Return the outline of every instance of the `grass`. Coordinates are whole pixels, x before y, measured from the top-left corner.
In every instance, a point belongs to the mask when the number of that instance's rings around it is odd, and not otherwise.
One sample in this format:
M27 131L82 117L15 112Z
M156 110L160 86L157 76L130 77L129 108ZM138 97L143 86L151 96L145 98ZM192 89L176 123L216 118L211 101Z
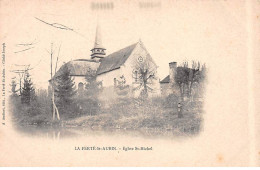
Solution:
M139 107L134 106L133 102L129 101L127 105L119 103L112 106L102 114L98 114L93 116L82 116L65 122L65 126L72 127L87 127L93 129L113 129L136 130L141 130L139 129L148 130L158 130L163 131L170 130L175 131L179 133L192 134L196 134L200 131L201 127L202 117L200 108L201 106L195 103L187 103L185 107L184 106L183 118L178 118L177 110L175 106L165 108L162 102L158 102L150 101L146 103Z
M10 101L12 102L11 112L13 113L13 119L16 124L22 126L34 125L39 126L61 126L69 128L80 127L99 130L122 130L139 131L141 130L146 131L148 130L163 133L166 131L171 131L177 134L182 135L186 134L189 135L197 134L201 130L202 116L202 103L198 102L188 103L190 102L185 102L183 106L183 118L178 118L177 107L177 99L174 97L170 98L153 98L143 102L142 101L137 104L136 99L121 99L115 102L106 108L100 108L98 113L94 115L88 114L89 110L83 110L82 114L78 115L78 113L73 113L65 120L61 114L62 122L53 122L50 105L45 99L39 99L30 105L22 105L18 96L13 96Z

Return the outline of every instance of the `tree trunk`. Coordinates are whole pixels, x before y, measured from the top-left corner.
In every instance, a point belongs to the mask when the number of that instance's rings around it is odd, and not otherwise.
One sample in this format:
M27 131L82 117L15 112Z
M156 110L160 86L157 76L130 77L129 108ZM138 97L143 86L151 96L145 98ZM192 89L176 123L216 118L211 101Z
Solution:
M53 115L53 122L55 119L55 111L57 114L57 119L60 120L59 112L57 107L56 106L55 101L54 90L54 86L52 83L52 101Z
M57 113L57 119L60 120L59 112L57 107L55 103L54 102L55 109Z
M53 122L55 119L55 109L54 96L54 89L52 84L52 104L53 118Z
M193 82L191 80L189 88L189 94L190 102L194 101L193 100L192 92L192 88Z
M186 84L182 83L181 86L181 97L182 103L184 100L184 85Z

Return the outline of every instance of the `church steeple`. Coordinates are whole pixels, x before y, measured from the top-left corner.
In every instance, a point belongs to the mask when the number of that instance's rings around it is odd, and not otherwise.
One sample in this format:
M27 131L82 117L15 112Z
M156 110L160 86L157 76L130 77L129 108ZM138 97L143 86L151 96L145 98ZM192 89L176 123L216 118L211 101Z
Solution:
M96 34L95 41L93 49L91 49L92 53L91 55L91 59L95 59L98 60L105 57L106 53L105 52L106 49L103 47L102 42L101 36L101 32L99 24L98 23L96 30Z

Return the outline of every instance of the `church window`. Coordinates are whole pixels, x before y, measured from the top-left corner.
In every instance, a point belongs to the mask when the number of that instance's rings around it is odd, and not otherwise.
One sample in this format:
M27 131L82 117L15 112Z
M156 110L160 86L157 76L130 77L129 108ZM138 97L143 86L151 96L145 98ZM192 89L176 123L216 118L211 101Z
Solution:
M141 56L139 56L137 60L138 60L138 62L142 63L143 61L143 57Z
M114 85L116 88L117 84L117 80L118 79L114 78Z
M139 81L138 80L138 71L135 71L134 74L135 82Z
M78 89L84 88L83 87L83 83L81 81L78 85Z
M83 92L84 87L83 89L83 83L81 81L78 85L78 93L80 94L84 93Z

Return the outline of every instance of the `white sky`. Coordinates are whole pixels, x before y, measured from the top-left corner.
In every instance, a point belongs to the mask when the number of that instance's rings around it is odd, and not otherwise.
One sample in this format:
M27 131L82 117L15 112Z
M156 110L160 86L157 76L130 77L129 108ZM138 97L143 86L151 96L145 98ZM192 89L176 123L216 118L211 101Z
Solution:
M84 58L89 58L90 54L90 50L94 44L96 26L98 19L100 24L103 44L107 49L107 54L111 53L134 43L141 39L159 67L158 72L161 80L167 75L169 70L168 63L174 61L181 62L185 60L189 61L198 60L207 64L210 68L215 65L221 65L228 61L225 59L229 56L229 61L235 60L236 56L241 58L243 54L239 51L245 49L244 42L246 37L245 16L245 10L239 1L232 2L223 0L209 1L204 0L198 1L189 0L185 1L176 0L170 1L161 1L161 7L150 9L140 9L138 6L138 1L114 1L114 10L90 10L91 2L79 1L75 2L71 1L38 1L24 1L22 2L17 0L12 2L5 1L1 2L6 11L1 13L1 38L6 43L7 57L7 70L18 69L11 64L31 64L32 67L36 66L31 72L34 84L38 87L47 88L47 82L50 77L50 57L46 50L50 50L51 43L54 42L55 58L57 55L58 48L61 43L59 68L63 63L73 59ZM73 32L54 28L43 23L33 18L36 17L50 23L59 23L74 29L85 37L83 37ZM26 49L15 45L21 43L30 43L37 42L32 49L24 52L14 53L16 51Z

